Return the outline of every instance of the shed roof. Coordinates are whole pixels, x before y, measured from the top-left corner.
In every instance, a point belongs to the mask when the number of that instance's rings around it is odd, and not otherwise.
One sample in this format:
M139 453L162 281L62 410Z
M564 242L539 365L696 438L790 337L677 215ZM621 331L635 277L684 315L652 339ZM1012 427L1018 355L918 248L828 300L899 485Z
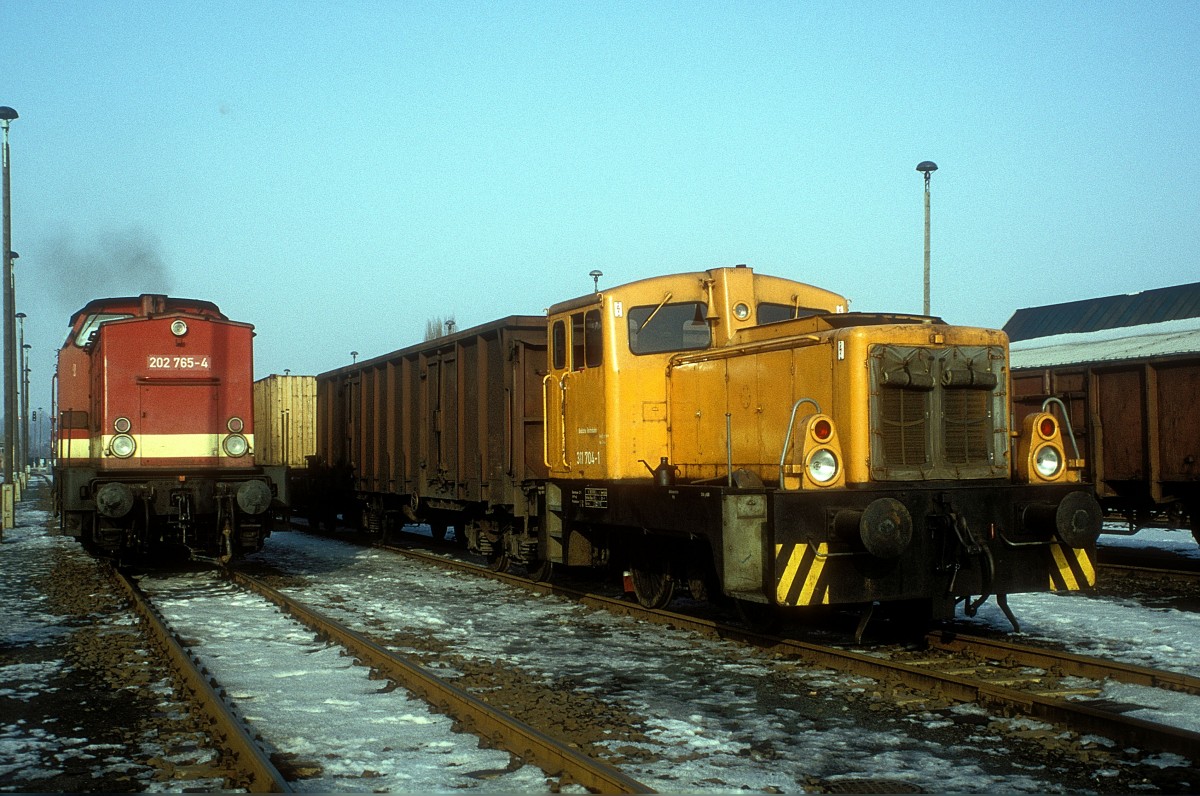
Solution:
M1200 282L1139 292L1022 309L1017 310L1003 328L1012 342L1063 334L1082 333L1200 317Z

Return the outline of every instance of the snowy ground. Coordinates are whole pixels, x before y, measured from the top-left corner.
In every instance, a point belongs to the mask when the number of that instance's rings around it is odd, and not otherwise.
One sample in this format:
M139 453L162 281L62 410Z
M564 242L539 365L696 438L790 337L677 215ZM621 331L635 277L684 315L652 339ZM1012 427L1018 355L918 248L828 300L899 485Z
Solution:
M1068 793L1121 790L1156 791L1104 765L1104 739L1096 739L1098 764L1070 770L1032 763L998 727L1044 731L1035 721L991 719L973 706L908 714L870 706L871 681L848 682L833 672L800 668L733 645L599 613L549 597L431 570L380 551L318 541L299 533L277 533L260 556L286 570L313 573L314 585L296 589L298 597L353 625L403 629L439 639L464 656L530 671L581 693L619 702L642 717L648 761L629 773L664 792L726 791L799 792L807 785L861 787L867 782L939 792ZM506 773L507 755L459 743L442 720L397 691L388 692L306 631L277 632L278 611L214 584L207 599L178 600L169 608L178 621L206 627L202 643L220 681L233 692L247 716L288 728L279 745L311 757L325 772L310 782L316 790L425 792L467 788L489 792L543 792L546 778L529 767ZM1083 651L1148 665L1192 671L1200 632L1196 614L1120 601L1049 595L1011 597L1025 636L1059 640ZM27 585L49 549L78 549L73 541L45 534L45 513L18 505L18 527L5 532L0 570L0 686L0 696L20 702L51 687L65 660L26 665L9 651L54 643L70 632ZM59 732L31 731L0 716L0 791L8 774L56 749L105 759L106 750L74 733L67 719ZM1132 538L1104 536L1103 544L1170 546L1185 555L1200 556L1188 532L1147 531ZM1193 723L1200 712L1194 702L1174 696L1164 708ZM443 767L439 778L412 763L414 750L432 751ZM1007 629L1007 620L989 604L975 621ZM1149 696L1114 687L1110 697L1125 702L1149 701ZM1152 755L1149 765L1184 766L1174 755ZM306 691L322 694L319 708L298 699Z
M382 681L369 679L369 670L342 654L341 648L313 638L313 633L260 597L238 589L211 572L142 577L140 583L176 633L187 640L190 647L238 706L239 712L270 745L312 765L319 773L296 783L297 788L310 792L398 791L419 793L471 790L511 792L543 792L548 788L545 774L531 765L508 773L509 753L479 748L476 736L453 731L451 718L431 713L427 705Z
M551 596L537 596L499 584L437 571L381 551L339 545L300 534L276 534L261 557L290 572L319 571L320 581L292 591L301 599L354 626L406 629L420 636L434 636L462 655L522 668L571 683L575 689L621 701L645 719L647 746L661 760L629 772L653 787L667 792L725 790L733 786L791 792L803 781L876 780L907 783L934 792L1063 792L1058 772L1024 771L983 722L979 734L961 731L977 708L968 706L940 716L929 714L869 721L847 707L840 677L828 672L792 668L782 677L776 663L736 646L592 611ZM1061 599L1059 609L1081 607L1086 601ZM1184 764L1175 756L1161 756L1162 765ZM945 736L930 731L940 726L949 731Z

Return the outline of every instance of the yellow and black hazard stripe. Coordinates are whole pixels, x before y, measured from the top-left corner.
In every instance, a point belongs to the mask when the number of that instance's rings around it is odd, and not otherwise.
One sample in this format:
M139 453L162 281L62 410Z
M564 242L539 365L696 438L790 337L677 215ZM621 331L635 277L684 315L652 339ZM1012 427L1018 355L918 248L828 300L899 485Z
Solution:
M779 604L789 606L800 606L830 604L827 564L827 544L812 545L804 543L775 544L776 599Z
M1095 585L1096 579L1095 564L1088 549L1068 547L1059 543L1054 543L1049 546L1053 562L1049 568L1049 587L1051 591L1075 591Z

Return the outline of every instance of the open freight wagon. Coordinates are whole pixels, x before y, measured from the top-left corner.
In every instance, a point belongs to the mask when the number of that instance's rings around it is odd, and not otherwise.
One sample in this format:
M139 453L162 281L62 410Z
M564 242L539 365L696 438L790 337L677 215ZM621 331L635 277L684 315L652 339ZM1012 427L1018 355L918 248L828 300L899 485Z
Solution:
M1190 527L1200 541L1200 411L1196 400L1200 393L1200 353L1148 347L1147 336L1133 329L1123 338L1109 331L1108 338L1093 343L1078 335L1074 342L1039 345L1035 339L1013 347L1013 398L1015 418L1040 410L1047 398L1061 400L1078 446L1078 455L1085 459L1088 480L1095 484L1097 496L1107 513L1126 519L1133 530L1151 523Z
M456 524L456 534L473 533L472 547L487 552L501 528L528 532L531 518L536 518L538 480L547 477L543 459L542 381L546 366L546 322L542 316L511 316L318 375L318 459L330 468L341 487L338 500L329 509L368 530L381 533L405 523L428 522L436 535L444 535L449 525ZM533 551L537 538L526 533Z

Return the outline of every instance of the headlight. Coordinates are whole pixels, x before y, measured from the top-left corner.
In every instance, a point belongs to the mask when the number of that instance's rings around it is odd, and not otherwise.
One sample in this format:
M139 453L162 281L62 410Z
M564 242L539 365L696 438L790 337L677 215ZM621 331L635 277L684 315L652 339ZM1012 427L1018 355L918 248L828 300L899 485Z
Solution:
M170 327L172 334L178 337L181 337L187 333L188 329L186 322L181 319L174 320Z
M1048 479L1052 478L1058 474L1062 465L1062 457L1059 451L1054 447L1050 445L1045 445L1036 452L1034 464L1038 474L1043 478Z
M136 451L136 444L133 438L126 434L120 434L113 437L110 444L110 450L113 455L120 458L128 458Z
M234 434L226 437L223 442L223 447L226 454L232 457L239 457L245 455L248 450L248 443L245 437L239 434Z
M809 459L807 466L810 478L817 483L825 483L836 477L838 470L838 459L831 450L823 448L815 451Z

